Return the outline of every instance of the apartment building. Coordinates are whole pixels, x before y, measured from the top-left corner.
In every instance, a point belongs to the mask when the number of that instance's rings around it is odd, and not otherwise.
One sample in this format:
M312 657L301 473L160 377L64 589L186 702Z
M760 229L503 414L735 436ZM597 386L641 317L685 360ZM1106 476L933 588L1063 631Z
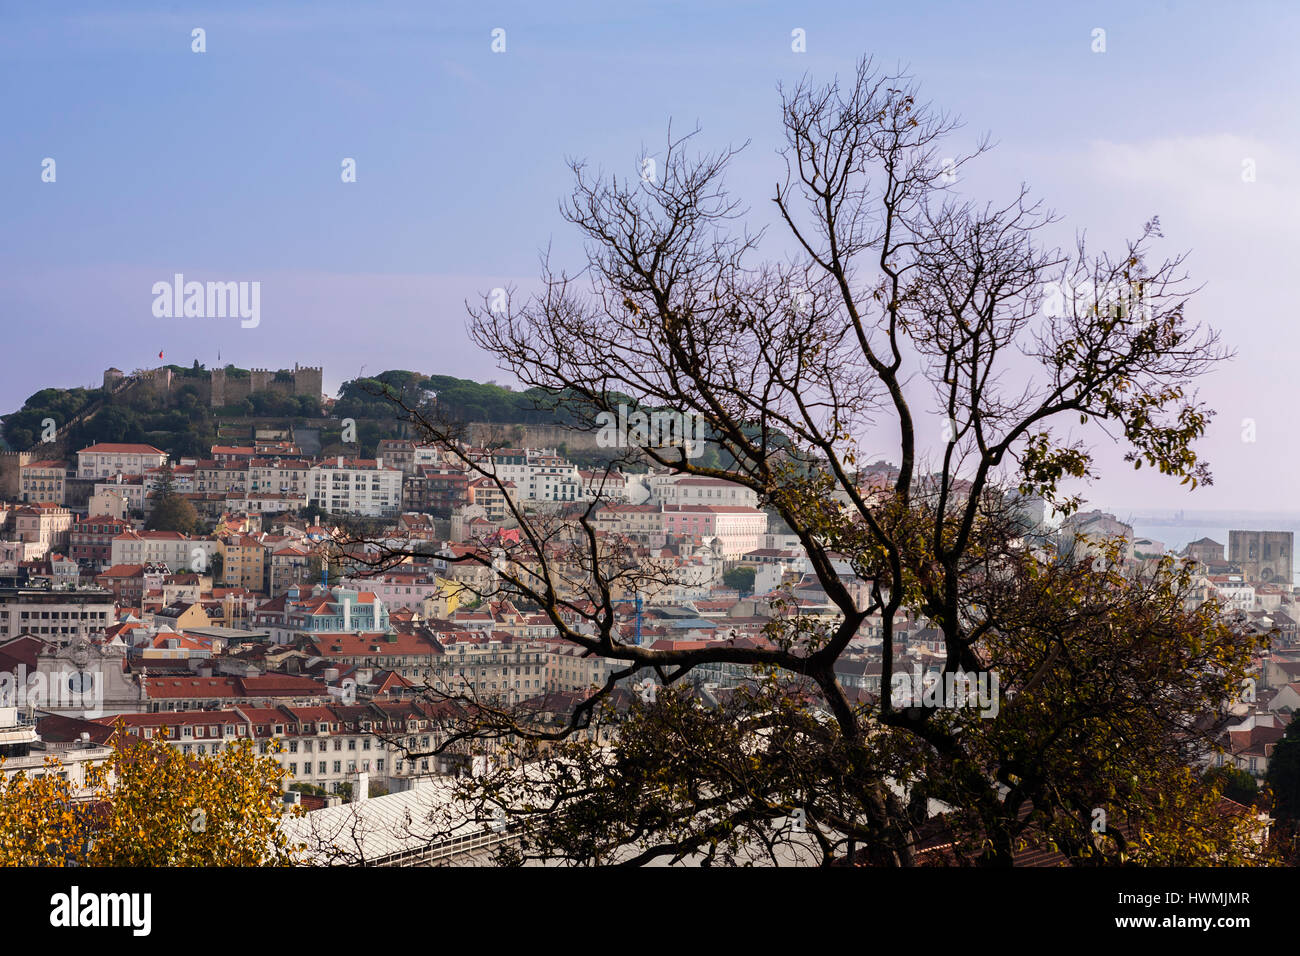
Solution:
M661 473L648 476L646 482L651 494L651 502L660 505L699 505L756 508L758 503L758 495L751 489L726 480L669 473Z
M337 587L324 591L318 586L311 589L296 585L288 588L282 597L266 603L257 609L256 622L276 628L286 640L296 632L311 635L372 632L384 633L389 627L388 608L373 592Z
M229 510L261 514L270 514L295 513L306 508L308 504L308 496L304 493L263 493L249 492L244 494L226 497L224 507Z
M593 526L601 533L619 533L625 535L649 535L662 534L665 530L664 514L657 505L608 504L599 507L592 515Z
M127 508L132 511L139 513L144 512L145 496L145 486L143 477L138 474L130 475L118 473L109 480L98 482L94 485L94 493L96 497L113 495L124 500Z
M766 534L768 519L766 512L756 508L740 506L696 505L664 505L663 510L664 531L670 535L699 536L708 541L716 539L720 542L722 557L733 560L762 546Z
M498 485L497 481L485 476L468 481L467 488L468 505L482 507L486 520L496 523L504 522L508 517L512 517L511 504L517 507L520 500L515 482L503 481Z
M435 708L423 702L372 702L361 704L250 706L230 703L218 710L122 715L127 734L145 739L163 739L186 754L198 755L215 754L240 741L251 740L260 753L270 756L289 772L287 783L310 783L332 793L362 773L392 792L408 789L414 780L451 772L465 761L456 754L417 757L442 742ZM107 726L114 717L95 721Z
M239 459L227 460L211 459L200 461L196 464L194 472L194 490L201 493L240 494L247 493L249 476L247 464L248 459Z
M69 543L69 534L75 518L68 508L51 503L40 502L19 507L13 514L14 533L17 540L24 543L38 545L43 556L51 551L66 551Z
M110 563L114 565L125 564L164 564L173 570L202 570L211 566L212 556L220 550L222 544L213 538L193 537L179 532L163 531L136 531L131 528L111 540Z
M623 473L616 471L607 471L603 470L580 470L581 495L584 500L599 500L618 502L626 500L628 495L628 480Z
M305 582L310 574L312 551L300 543L286 542L274 547L265 558L264 564L266 576L263 589L269 597L274 598L286 593L290 588L298 586Z
M227 586L245 588L251 591L261 591L265 583L265 568L266 548L257 538L247 535L230 535L220 539L219 546L223 561L222 566L221 583Z
M38 635L62 644L76 637L87 637L101 632L115 620L114 595L100 587L64 590L18 587L0 588L0 634L6 640L24 634Z
M246 489L249 496L268 495L294 496L307 494L310 476L311 466L306 460L287 460L254 458L247 461L246 476Z
M403 507L405 511L424 512L435 512L445 515L468 502L468 486L470 479L464 470L446 467L419 466L414 473L404 479L403 492Z
M505 703L516 703L544 693L549 688L548 681L556 677L558 670L550 666L551 650L545 643L520 640L500 631L487 634L468 632L442 635L445 654L434 659L429 672L419 675L441 692L480 698L493 698Z
M19 491L18 500L26 503L45 502L61 505L65 504L65 482L67 471L67 462L54 460L43 460L29 463L20 467Z
M143 475L147 469L161 467L166 461L166 453L150 445L142 444L97 443L77 452L77 478L103 478L117 474Z
M437 447L424 445L405 439L384 439L379 442L377 449L378 454L391 465L400 469L405 477L411 477L422 467L436 467L442 461Z
M70 557L76 561L83 561L93 564L103 564L111 561L111 548L112 540L132 527L129 522L122 519L94 513L92 516L75 521L70 529L68 551Z
M39 720L20 713L17 707L0 707L0 755L3 759L0 775L7 779L23 772L34 778L46 774L46 761L53 756L60 763L54 773L68 783L71 795L75 798L89 795L93 788L89 786L88 769L103 763L113 756L113 748L103 742L110 734L97 734L97 741L75 737L64 741L52 731L64 718L50 715Z
M486 456L491 465L485 468L496 477L514 484L517 501L571 502L581 500L583 484L577 467L550 449L499 449Z
M458 601L458 594L463 588L455 582L445 579L427 571L410 571L402 569L395 569L386 572L358 577L345 577L341 582L342 586L359 592L368 591L376 595L383 603L391 608L403 608L419 610L430 600L445 608L451 608L443 614L455 611Z
M386 517L398 515L402 508L402 473L400 469L386 465L382 458L370 460L348 459L340 456L310 467L307 495L311 503L333 514L350 514L373 517Z

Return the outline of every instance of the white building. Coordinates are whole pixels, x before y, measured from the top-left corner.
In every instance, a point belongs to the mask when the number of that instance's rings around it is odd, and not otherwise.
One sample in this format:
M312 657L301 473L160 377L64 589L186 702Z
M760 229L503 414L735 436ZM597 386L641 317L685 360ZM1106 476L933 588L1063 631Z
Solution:
M220 543L213 538L193 537L178 532L164 531L138 531L130 530L114 538L111 543L110 566L122 564L145 565L165 564L174 571L210 567L212 556L220 550ZM196 560L201 552L204 556L202 560Z
M163 451L146 444L97 443L77 452L78 461L77 476L81 478L102 478L117 474L142 475L147 469L162 467L167 457Z
M143 478L138 473L134 475L126 475L122 473L118 473L109 479L95 484L94 491L96 497L109 496L114 496L123 500L127 509L138 512L143 512L145 489Z
M68 642L78 637L87 637L101 632L115 621L114 595L100 588L62 590L33 588L0 589L0 637L7 640L24 634L35 635L54 643Z
M330 513L380 517L395 516L401 512L403 475L400 469L385 465L383 459L346 459L341 456L310 468L307 494L310 502Z
M498 449L491 452L491 465L485 468L497 477L514 484L517 501L535 501L564 502L582 500L584 483L577 467L551 450L541 449Z
M49 757L57 758L60 766L54 772L68 782L69 791L73 797L83 797L91 791L87 786L86 771L90 766L102 763L112 756L113 748L84 739L71 743L53 743L42 740L37 732L35 717L20 714L19 709L13 706L0 706L0 757L4 758L0 773L7 779L23 771L31 777L41 777L47 772L46 761Z
M719 479L669 473L660 473L647 476L646 483L650 491L652 503L663 505L700 505L756 508L758 503L758 495L752 490L736 483Z
M1238 611L1252 611L1255 607L1256 597L1255 587L1244 580L1242 575L1214 575L1209 577L1210 583L1227 609Z
M246 475L246 490L249 495L272 495L289 496L306 495L309 486L311 467L308 462L300 460L260 459L256 458L249 460Z

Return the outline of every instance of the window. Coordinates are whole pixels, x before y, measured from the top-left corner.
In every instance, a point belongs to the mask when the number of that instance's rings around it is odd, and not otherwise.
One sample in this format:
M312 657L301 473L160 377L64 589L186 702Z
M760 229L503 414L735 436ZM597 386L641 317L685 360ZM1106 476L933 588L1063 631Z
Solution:
M290 763L289 768L291 775L296 776L297 774L297 763Z
M333 761L333 773L341 773L341 761Z

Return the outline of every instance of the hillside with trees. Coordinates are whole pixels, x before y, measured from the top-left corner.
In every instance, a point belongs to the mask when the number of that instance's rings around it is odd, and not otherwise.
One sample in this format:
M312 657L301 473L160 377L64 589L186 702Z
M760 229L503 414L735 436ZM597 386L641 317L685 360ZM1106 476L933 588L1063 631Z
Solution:
M326 433L338 433L337 422L344 418L357 419L362 453L372 455L379 440L400 434L391 403L383 396L393 394L418 403L436 401L442 414L459 421L510 424L570 424L570 418L556 411L556 402L541 388L519 393L495 384L401 370L387 371L343 383L328 415L313 397L255 393L236 404L212 408L204 404L195 376L207 370L172 365L173 386L166 398L140 389L112 396L105 388L44 388L30 396L19 410L0 417L9 449L26 451L39 445L47 418L60 430L78 416L100 406L96 412L67 429L67 446L74 449L100 442L149 443L176 456L201 456L220 440L218 425L262 419L281 419L291 424L321 427ZM226 366L227 376L248 375L247 370Z

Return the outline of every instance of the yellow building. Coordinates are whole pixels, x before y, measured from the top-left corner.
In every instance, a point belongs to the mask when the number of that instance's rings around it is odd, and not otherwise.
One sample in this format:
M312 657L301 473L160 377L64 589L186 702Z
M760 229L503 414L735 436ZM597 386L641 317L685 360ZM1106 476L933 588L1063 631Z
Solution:
M462 593L468 591L467 587L462 583L438 576L434 578L437 586L437 592L429 595L421 602L420 611L423 618L428 619L434 618L446 619L458 609L460 605Z
M221 580L227 587L240 587L259 592L263 590L265 568L266 550L257 539L246 535L236 535L220 539L223 562Z

